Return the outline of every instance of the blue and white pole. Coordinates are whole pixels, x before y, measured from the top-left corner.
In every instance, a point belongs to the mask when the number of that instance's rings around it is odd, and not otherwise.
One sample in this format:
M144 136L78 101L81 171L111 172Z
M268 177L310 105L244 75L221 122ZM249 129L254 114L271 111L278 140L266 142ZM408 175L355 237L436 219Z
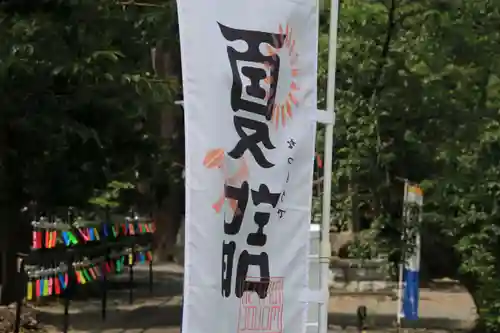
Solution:
M405 184L405 205L403 217L404 226L407 230L406 234L410 236L408 243L414 246L403 262L402 269L402 292L400 304L400 317L409 320L418 320L419 290L420 253L421 249L421 239L418 227L413 226L410 224L420 223L423 201L423 192L419 187Z

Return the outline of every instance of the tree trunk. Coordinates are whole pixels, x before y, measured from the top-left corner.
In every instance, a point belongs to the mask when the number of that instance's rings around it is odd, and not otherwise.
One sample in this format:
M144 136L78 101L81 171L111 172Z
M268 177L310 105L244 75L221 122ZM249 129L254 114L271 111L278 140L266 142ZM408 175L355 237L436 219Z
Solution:
M19 278L18 269L18 253L23 253L28 254L30 249L31 231L31 226L28 219L21 211L23 203L23 183L22 170L19 161L8 154L9 148L13 149L9 146L11 130L7 122L0 125L0 186L2 190L0 194L0 223L2 223L2 230L0 233L0 252L1 256L0 275L2 289L1 292L0 303L3 305L9 304L24 296L25 280Z
M485 333L486 331L484 323L481 319L479 309L480 309L480 305L479 301L477 297L477 293L479 285L478 280L473 277L469 275L459 275L459 279L460 283L464 286L470 295L473 300L475 306L476 312L478 319L474 328L469 333Z
M173 261L175 256L176 239L180 226L184 203L182 199L184 193L180 187L173 184L168 184L167 192L164 197L157 197L157 207L154 213L155 217L156 227L154 245L155 260L160 261ZM179 65L175 60L175 56L171 51L166 49L165 45L160 41L152 51L152 56L153 66L157 75L162 78L175 77L181 77L178 71ZM174 147L168 153L176 155L176 148L183 152L184 150L183 142L174 142L173 138L175 133L183 131L176 120L183 115L179 114L177 110L165 109L160 116L159 132L160 136L166 145L182 145L182 147ZM174 162L183 166L183 153L173 157ZM163 170L159 170L160 175Z
M29 222L22 216L19 209L9 207L2 210L2 216L5 220L1 221L5 227L2 233L2 237L0 241L2 259L1 266L2 272L1 276L2 290L0 302L3 306L17 301L20 297L24 297L25 280L19 278L18 269L18 254L23 253L27 254L29 251L31 234Z
M166 262L171 262L174 260L176 248L176 238L180 227L181 217L180 211L175 204L177 200L172 196L176 193L172 193L167 199L162 202L155 213L156 230L153 245L155 256L155 261Z

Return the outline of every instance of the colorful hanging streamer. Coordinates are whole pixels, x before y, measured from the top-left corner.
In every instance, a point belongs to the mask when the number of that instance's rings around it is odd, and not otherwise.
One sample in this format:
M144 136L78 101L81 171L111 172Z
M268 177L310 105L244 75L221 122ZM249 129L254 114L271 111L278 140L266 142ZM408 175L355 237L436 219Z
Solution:
M70 231L63 231L62 234L63 240L66 246L74 245L78 244L78 240L76 236Z

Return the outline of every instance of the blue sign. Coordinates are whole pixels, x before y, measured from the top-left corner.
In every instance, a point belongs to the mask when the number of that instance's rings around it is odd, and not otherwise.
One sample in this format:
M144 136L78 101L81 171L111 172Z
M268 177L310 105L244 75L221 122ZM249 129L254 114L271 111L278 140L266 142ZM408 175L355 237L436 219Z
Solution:
M418 320L419 291L419 271L410 270L406 266L403 271L403 280L404 290L403 288L402 310L403 318L410 320Z

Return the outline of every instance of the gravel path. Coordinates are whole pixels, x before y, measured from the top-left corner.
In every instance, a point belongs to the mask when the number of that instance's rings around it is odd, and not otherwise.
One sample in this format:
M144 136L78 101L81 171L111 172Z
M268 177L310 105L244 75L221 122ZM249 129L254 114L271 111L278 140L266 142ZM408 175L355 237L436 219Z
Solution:
M147 287L144 283L147 279L146 268L138 268L135 275L140 284L134 294L134 301L132 305L128 305L128 291L125 289L110 291L106 322L101 320L101 304L99 299L89 299L82 301L73 301L70 310L70 332L75 333L178 333L181 315L182 271L177 267L169 265L155 267L155 281L153 295L150 295ZM459 332L471 326L474 320L472 301L466 293L460 292L440 292L424 290L421 295L421 319L417 322L411 323L415 329L402 330L402 332L424 332L428 333ZM369 332L378 333L389 333L393 332L396 303L388 297L378 298L373 296L357 297L343 297L331 297L329 305L329 320L331 327L330 333L351 332L356 332L356 310L359 305L365 305L368 309L368 314ZM63 317L63 309L61 305L52 303L45 306L39 306L42 322L52 325L52 332L61 332Z

